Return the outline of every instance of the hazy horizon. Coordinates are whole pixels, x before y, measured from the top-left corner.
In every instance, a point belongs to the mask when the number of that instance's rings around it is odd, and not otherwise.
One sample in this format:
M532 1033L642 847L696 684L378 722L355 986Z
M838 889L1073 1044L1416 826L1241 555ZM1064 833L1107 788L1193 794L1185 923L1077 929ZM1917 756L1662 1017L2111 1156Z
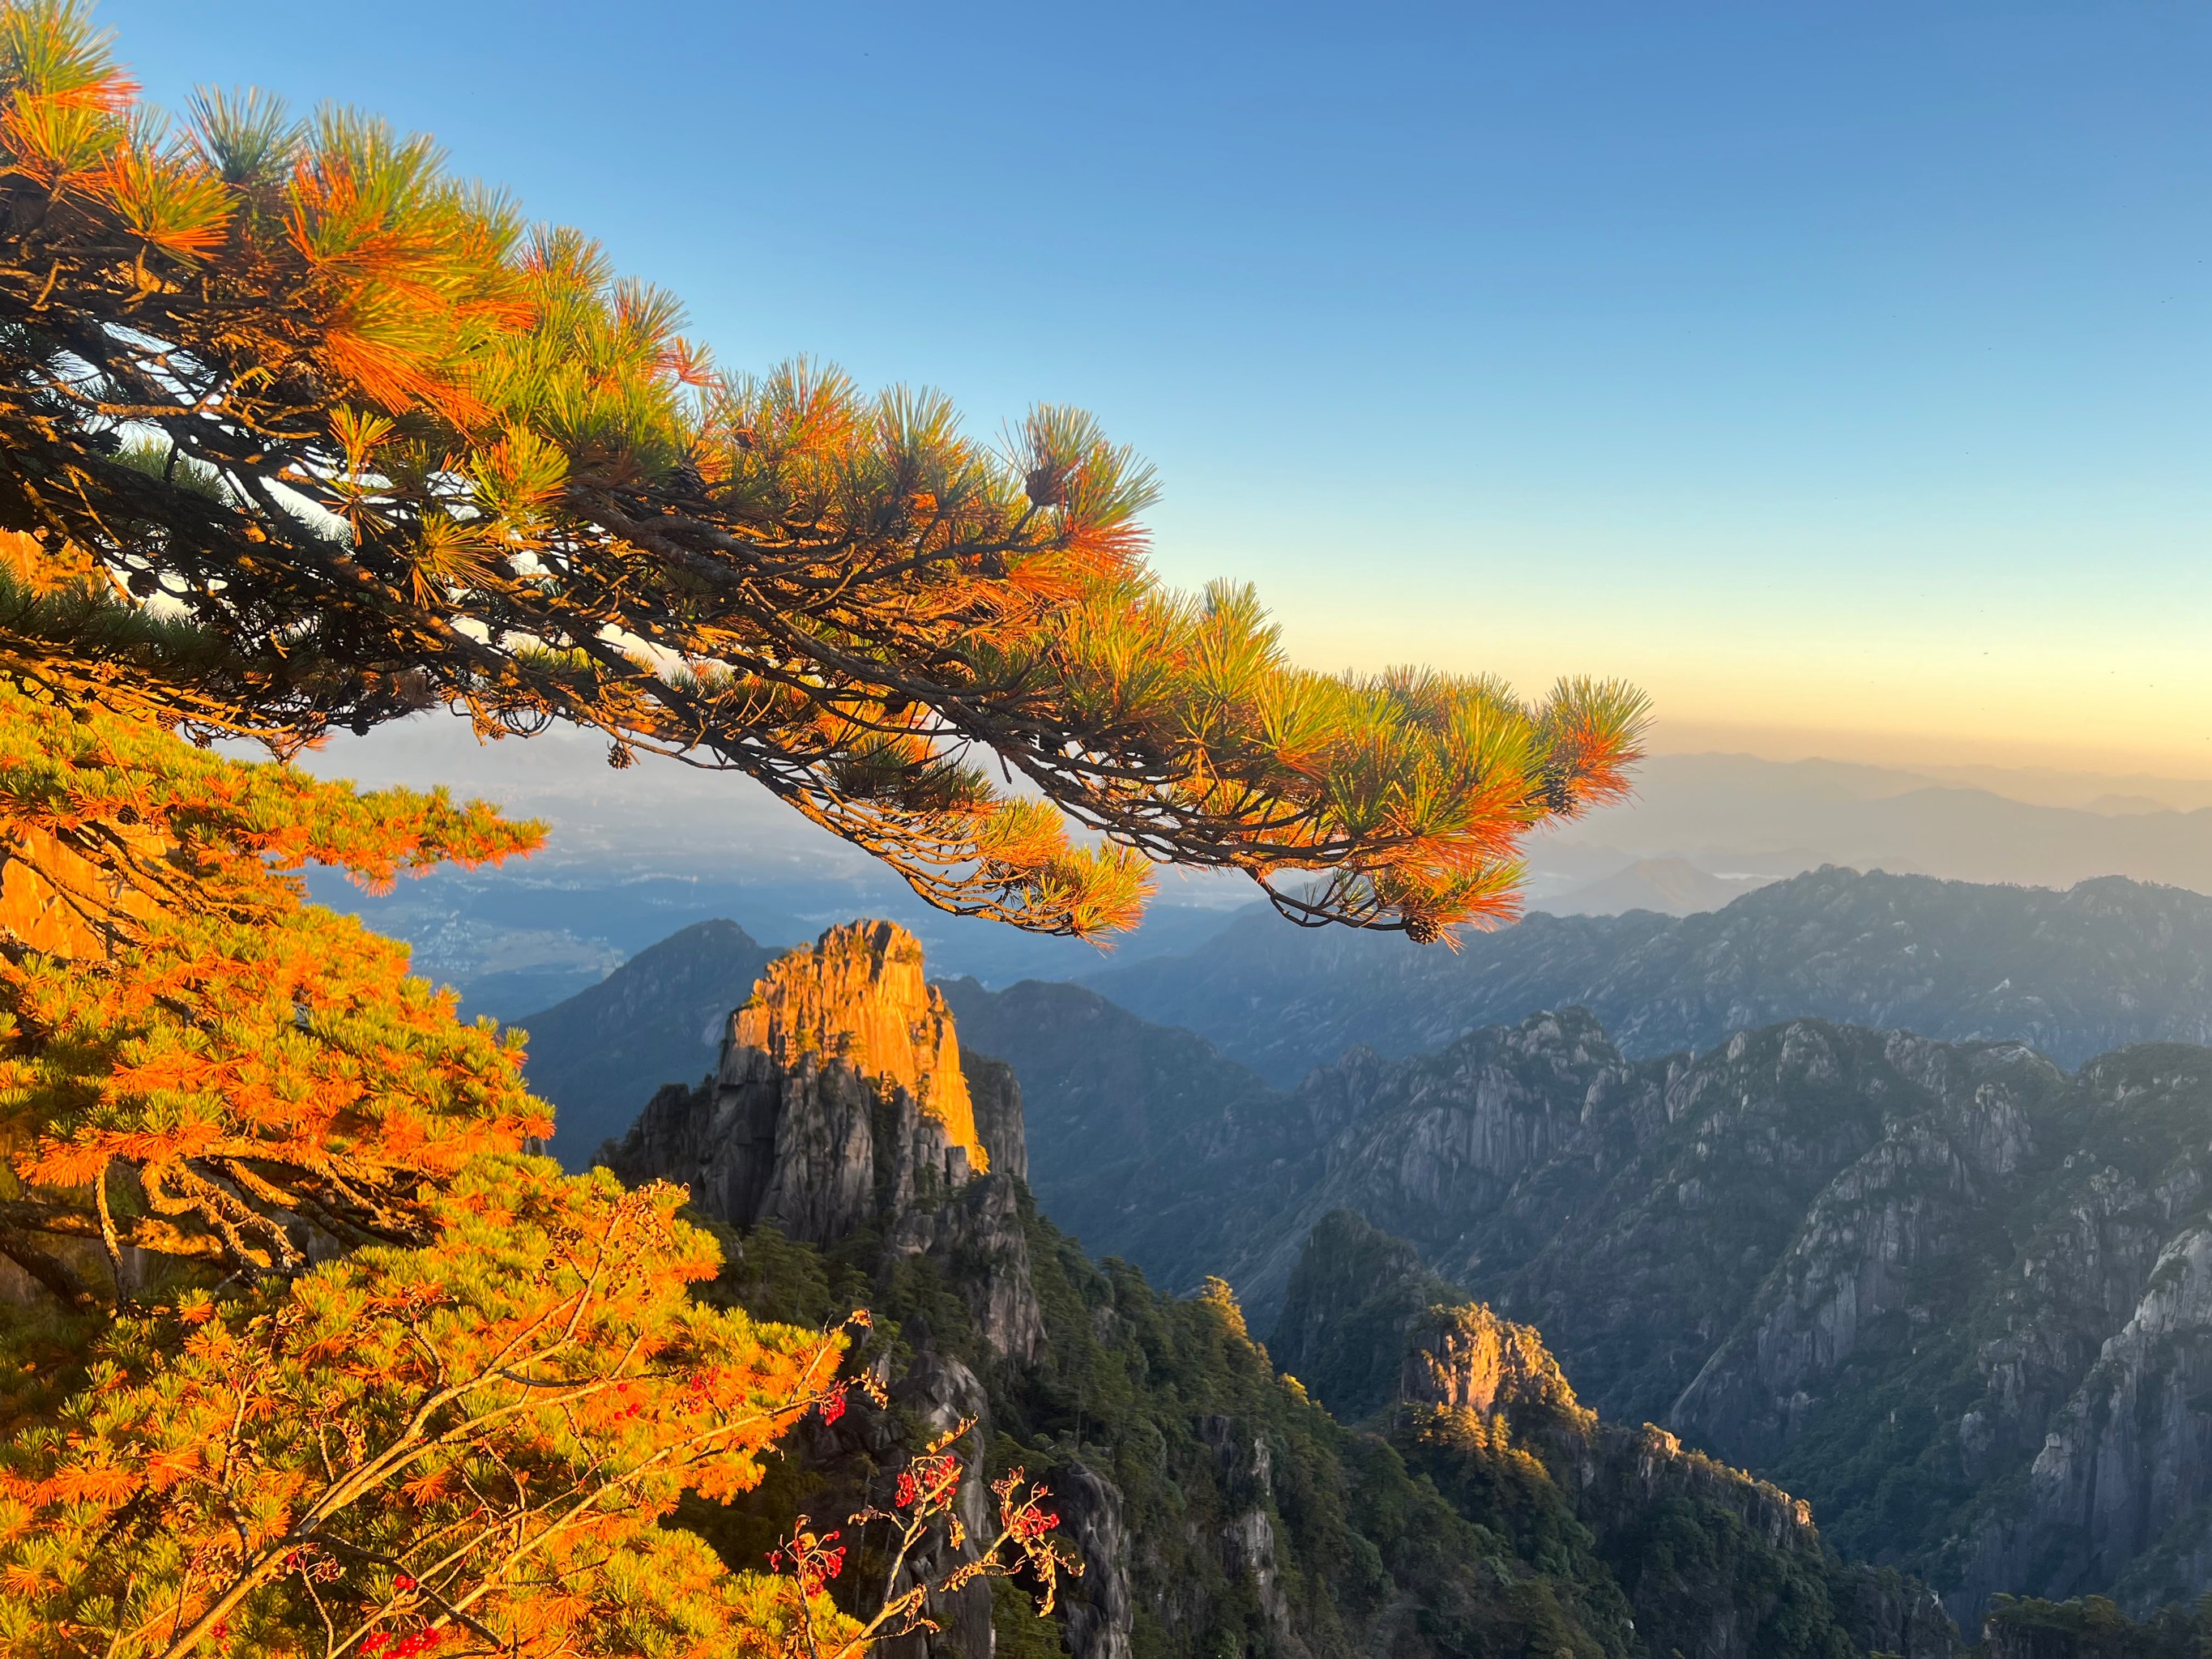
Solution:
M438 876L370 900L334 878L318 878L317 895L414 944L420 970L462 988L471 1010L519 1018L551 1003L680 927L719 915L738 921L767 945L794 944L859 915L888 915L917 932L936 972L1003 984L1022 978L1074 978L1119 961L1191 948L1231 913L1261 897L1243 877L1164 868L1146 925L1115 942L1111 958L1080 941L1045 939L930 909L868 857L811 825L748 779L661 763L613 772L597 738L557 727L538 738L479 745L464 721L433 714L359 738L340 736L306 758L311 770L367 784L443 782L552 824L547 847L535 859L497 871ZM1670 750L1663 745L1642 767L1634 799L1529 839L1526 908L1559 914L1711 910L1758 885L1831 863L1955 879L2058 887L2112 873L2212 893L2212 779L1976 765L1888 765L1829 757Z
M198 82L258 82L306 106L336 99L438 136L457 167L605 240L621 268L673 289L723 363L754 369L799 352L841 362L863 383L942 386L983 434L1038 399L1085 405L1161 470L1155 562L1177 584L1225 575L1257 582L1297 659L1321 669L1416 661L1500 674L1533 693L1565 672L1626 676L1650 690L1668 733L1750 727L1799 752L2212 775L2212 471L2210 251L2212 12L2032 5L1506 9L1123 8L1110 15L980 4L923 13L872 1L830 9L647 0L623 8L390 0L375 30L265 0L105 0L100 13L152 96L175 106Z
M378 31L260 0L105 0L100 12L152 97L177 106L199 82L258 82L304 107L337 100L438 137L455 167L603 240L620 269L672 289L722 364L755 369L799 353L839 362L864 385L939 385L983 434L1041 399L1082 404L1160 470L1152 562L1170 582L1253 581L1297 660L1322 670L1423 661L1541 691L1565 672L1626 677L1650 693L1657 718L1637 799L1530 842L1529 905L1710 907L1750 883L1829 860L2037 884L2118 872L2212 890L2212 833L2172 814L2212 806L2212 291L2205 286L2212 14L2045 6L1712 8L1689 17L1613 4L1513 12L1402 4L1346 19L1321 8L1124 8L1111 19L974 4L950 21L868 0L832 10L648 0L624 9L390 0ZM556 820L539 861L382 921L471 971L537 950L576 971L639 946L646 926L743 899L788 930L850 902L896 908L980 973L1045 972L1066 951L930 917L884 874L742 781L656 763L615 775L581 733L478 751L462 726L421 723L325 751L317 769L481 791ZM637 917L487 921L495 896L619 866L672 885ZM1166 874L1152 945L1197 912L1255 896L1236 878ZM1826 777L1821 763L1900 777Z

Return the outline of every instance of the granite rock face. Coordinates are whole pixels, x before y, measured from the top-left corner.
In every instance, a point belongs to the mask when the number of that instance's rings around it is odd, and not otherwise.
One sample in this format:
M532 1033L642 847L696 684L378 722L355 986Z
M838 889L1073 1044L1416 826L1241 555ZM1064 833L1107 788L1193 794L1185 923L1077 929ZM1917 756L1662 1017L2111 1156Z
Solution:
M988 1171L1028 1182L1030 1173L1023 1096L1013 1068L1004 1061L967 1051L961 1054L960 1066L969 1088L977 1137L988 1157Z
M940 995L923 982L920 945L891 923L832 927L814 947L776 959L756 983L750 998L730 1015L717 1069L704 1090L663 1088L606 1162L627 1178L649 1174L684 1182L708 1212L739 1228L769 1221L802 1243L831 1245L874 1218L909 1210L918 1200L960 1188L988 1166L950 1016Z
M947 1147L963 1152L976 1174L986 1167L951 1014L941 993L925 983L922 949L910 933L887 921L831 927L810 951L792 951L772 963L732 1019L729 1052L760 1054L769 1074L789 1076L807 1061L842 1066L880 1086L910 1096L915 1115L939 1125Z
M690 1086L665 1085L623 1140L609 1144L603 1162L649 1164L664 1178L690 1176L699 1201L736 1226L775 1218L789 1236L819 1243L843 1235L876 1205L875 1112L879 1101L887 1113L886 1163L898 1163L896 1142L906 1139L904 1197L911 1198L917 1168L964 1179L976 1137L970 1097L943 1000L921 982L919 945L890 923L861 924L830 929L815 946L769 962L745 1001L723 1017L721 1044L704 1112L693 1109ZM950 1102L952 1112L931 1109L930 1103Z
M1222 1218L1220 1236L1248 1241L1226 1271L1255 1306L1279 1296L1286 1364L1363 1414L1375 1401L1347 1388L1345 1358L1310 1329L1317 1293L1310 1269L1284 1273L1285 1256L1344 1208L1411 1241L1436 1273L1537 1329L1606 1418L1662 1423L1692 1447L1770 1478L1814 1503L1832 1545L1935 1583L1962 1626L1975 1628L1995 1593L2054 1598L2106 1592L2138 1613L2212 1589L2212 1297L2204 1267L2212 1217L2212 1049L2152 1043L2099 1058L2072 1076L2020 1043L1952 1043L1807 1019L1739 1035L1702 1055L1630 1062L1577 1010L1464 1038L1441 1054L1393 1063L1356 1052L1288 1098L1328 1098L1309 1146L1285 1164L1304 1189L1270 1214L1240 1208ZM1191 1137L1223 1170L1281 1157L1276 1139L1222 1152L1226 1123Z
M1993 1594L2065 1596L2107 1592L2139 1613L2212 1588L2212 1243L2205 1208L2212 1053L2158 1044L2099 1059L2061 1086L1990 1078L1943 1091L1936 1111L1888 1122L1883 1141L1837 1175L1811 1207L1786 1256L1673 1412L1674 1425L1714 1448L1806 1486L1884 1459L1893 1468L1888 1516L1845 1535L1851 1544L1913 1544L1962 1622L1978 1621ZM1937 1502L1900 1506L1895 1495L1917 1486Z
M1882 1042L1882 1062L1894 1076L1873 1145L1838 1169L1808 1206L1793 1238L1735 1333L1715 1351L1668 1414L1672 1425L1724 1455L1756 1463L1773 1461L1801 1431L1807 1414L1856 1363L1878 1360L1951 1309L1935 1305L1929 1292L1975 1244L1993 1205L2003 1206L2013 1178L2034 1150L2030 1111L2055 1098L2064 1085L2057 1070L2017 1045L1965 1048L1893 1033ZM1715 1135L1731 1133L1736 1126L1723 1116L1710 1125Z
M2178 1233L2158 1253L2134 1307L2050 1424L2030 1467L2026 1499L2014 1512L1987 1516L1978 1530L1960 1600L1967 1604L2018 1583L2054 1590L2118 1588L2122 1601L2141 1613L2170 1601L2191 1600L2212 1583L2212 1231L2199 1224Z
M951 1443L953 1450L966 1461L965 1473L954 1504L969 1538L982 1534L993 1516L981 1473L981 1422L988 1412L983 1384L963 1362L925 1346L894 1386L894 1400L913 1416L932 1439L950 1436L963 1424L972 1425L963 1440ZM989 1583L979 1580L933 1599L928 1615L940 1628L884 1642L880 1650L898 1659L988 1659L994 1647ZM902 1592L921 1584L943 1582L974 1549L951 1550L942 1534L931 1537L902 1570L895 1588Z
M1073 1659L1133 1659L1132 1637L1135 1603L1131 1584L1132 1541L1125 1522L1123 1495L1112 1481L1079 1460L1071 1460L1056 1473L1054 1493L1064 1528L1085 1566L1083 1576L1064 1587L1066 1642Z
M1689 1449L1667 1430L1607 1422L1578 1401L1565 1374L1534 1328L1504 1319L1480 1303L1438 1303L1404 1317L1405 1290L1437 1285L1410 1248L1340 1213L1310 1237L1297 1277L1302 1286L1352 1284L1351 1275L1330 1270L1326 1257L1342 1249L1365 1270L1368 1299L1304 1297L1296 1315L1310 1341L1328 1348L1332 1322L1375 1335L1374 1310L1382 1310L1400 1325L1401 1380L1388 1431L1401 1455L1448 1493L1516 1489L1513 1508L1524 1520L1553 1514L1584 1529L1595 1568L1618 1588L1642 1652L1720 1659L1755 1659L1773 1650L1805 1651L1806 1632L1825 1628L1855 1650L1949 1659L1961 1646L1934 1592L1897 1574L1841 1561L1823 1547L1809 1505L1773 1485ZM1571 1550L1565 1531L1535 1518L1535 1528Z
M1410 1324L1405 1344L1399 1394L1400 1402L1443 1412L1468 1412L1487 1419L1510 1407L1571 1413L1577 1405L1563 1374L1534 1328L1502 1320L1488 1308L1478 1304L1433 1307Z
M775 959L730 1018L715 1073L699 1087L665 1086L654 1095L625 1139L604 1149L601 1159L628 1182L658 1178L684 1183L706 1212L740 1230L767 1224L800 1243L832 1247L869 1228L882 1234L890 1259L921 1255L963 1263L960 1280L987 1340L999 1353L1033 1358L1042 1342L1042 1322L1030 1283L1016 1186L1027 1166L1019 1091L1008 1067L988 1060L965 1063L943 995L925 982L921 945L896 925L877 921L830 928L815 945Z

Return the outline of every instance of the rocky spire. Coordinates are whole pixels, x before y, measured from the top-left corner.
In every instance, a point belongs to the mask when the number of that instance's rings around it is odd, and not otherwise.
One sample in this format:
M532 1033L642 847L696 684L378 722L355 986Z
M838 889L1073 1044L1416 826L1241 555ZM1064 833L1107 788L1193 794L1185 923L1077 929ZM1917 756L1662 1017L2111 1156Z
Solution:
M1504 1408L1540 1407L1569 1417L1578 1413L1577 1402L1562 1371L1534 1328L1502 1320L1486 1305L1471 1304L1430 1308L1425 1316L1414 1321L1407 1335L1401 1396L1407 1404L1471 1412L1486 1418Z
M1003 1063L963 1055L943 995L925 981L922 949L912 936L890 921L861 921L831 928L816 943L771 962L729 1022L716 1074L698 1088L670 1085L653 1097L624 1140L605 1148L600 1159L628 1182L659 1178L684 1183L703 1211L742 1230L769 1223L791 1239L827 1248L871 1228L881 1237L884 1264L922 1254L966 1263L959 1279L978 1331L999 1354L1033 1358L1042 1344L1042 1316L1031 1285L1016 1186L1026 1168L1019 1090Z
M946 1141L965 1155L969 1171L981 1174L990 1164L980 1139L952 1020L941 993L924 981L924 952L914 936L890 921L873 921L833 927L811 948L795 951L772 963L754 987L751 998L733 1014L727 1047L732 1052L758 1051L775 1070L790 1073L807 1055L840 1062L878 1086L907 1091L920 1114L940 1124Z

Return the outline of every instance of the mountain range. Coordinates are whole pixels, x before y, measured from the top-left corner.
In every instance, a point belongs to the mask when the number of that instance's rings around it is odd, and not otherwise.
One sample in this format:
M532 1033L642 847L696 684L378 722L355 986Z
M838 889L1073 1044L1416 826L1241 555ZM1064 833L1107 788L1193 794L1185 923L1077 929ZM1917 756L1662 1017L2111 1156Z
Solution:
M989 994L979 981L952 988L963 1017L989 1032L984 1045L1027 1066L1044 1145L1111 1121L1097 1156L1134 1156L1150 1146L1152 1121L1180 1125L1189 1111L1168 1096L1227 1102L1267 1083L1285 1088L1358 1043L1394 1058L1440 1048L1464 1032L1546 1008L1587 1006L1632 1056L1709 1047L1735 1030L1802 1014L1960 1041L2020 1039L2068 1066L2133 1041L2212 1041L2212 899L2115 878L2083 883L2065 893L1825 869L1761 888L1707 915L1531 916L1515 927L1468 937L1458 951L1413 946L1396 936L1291 930L1266 912L1238 917L1194 951L1127 963L1074 983L1030 980ZM572 1163L622 1129L659 1083L696 1079L714 1064L718 1014L741 1001L773 950L734 922L719 920L684 927L572 997L514 1022L531 1034L530 1079L566 1119L556 1146ZM1205 1042L1163 1036L1182 1026Z
M1022 1091L1006 1066L963 1045L947 997L924 983L919 944L888 922L841 927L770 963L727 1021L713 1075L660 1090L605 1161L624 1181L680 1180L725 1242L726 1269L707 1292L763 1316L823 1322L858 1304L873 1313L859 1359L890 1384L881 1404L856 1390L848 1410L794 1431L761 1489L727 1504L692 1503L680 1517L736 1562L756 1560L793 1510L842 1515L882 1501L925 1441L963 1456L962 1510L986 1513L985 1482L1017 1466L1049 1489L1056 1526L1080 1562L1048 1623L1026 1614L1018 1587L961 1574L976 1545L955 1534L900 1564L853 1530L854 1570L835 1589L945 1583L927 1604L933 1626L895 1647L916 1659L1194 1659L1221 1653L1317 1659L1528 1655L1551 1659L1847 1659L1870 1652L1951 1659L1959 1641L1932 1595L1905 1575L1840 1558L1790 1494L1692 1451L1661 1429L1608 1422L1585 1407L1537 1333L1457 1297L1383 1334L1397 1375L1376 1421L1350 1425L1276 1367L1218 1280L1189 1299L1161 1295L1127 1263L1094 1263L1029 1200ZM1343 1283L1346 1272L1321 1261L1307 1280Z
M465 724L435 716L336 742L306 763L371 782L466 779L469 789L550 826L547 847L526 862L436 874L369 895L332 872L310 872L315 897L413 945L417 969L459 990L465 1011L513 1021L587 988L629 956L680 927L717 916L739 917L756 939L783 945L812 937L829 923L863 913L897 919L925 943L935 970L1003 987L1025 977L1067 979L1200 945L1252 892L1241 877L1178 875L1168 881L1142 927L1105 958L1085 941L1047 938L933 910L866 855L799 818L746 779L681 767L609 770L601 744L555 730L526 744L478 743ZM2212 785L2197 781L1984 768L1879 767L1818 759L1781 763L1736 754L1662 754L1639 767L1636 795L1528 844L1529 908L1559 915L1648 909L1675 915L1717 908L1748 887L1831 863L1970 881L2066 885L2104 873L2212 892Z
M1083 985L945 981L936 990L966 1049L1007 1060L1026 1100L1027 1188L1060 1229L1178 1291L1224 1278L1291 1369L1317 1364L1322 1401L1353 1416L1403 1392L1390 1376L1397 1328L1447 1292L1528 1325L1604 1421L1651 1422L1812 1502L1830 1544L1935 1583L1966 1628L2009 1608L1999 1595L2111 1592L2140 1610L2212 1581L2212 1049L2160 1039L2202 1032L2206 962L2206 901L2126 881L2094 881L2063 894L1827 870L1772 885L1705 918L1524 922L1522 973L1472 975L1478 997L1455 996L1452 958L1426 981L1361 974L1341 954L1334 1004L1313 989L1310 963L1255 987L1238 1018L1437 1029L1555 985L1527 964L1563 954L1608 990L1645 1052L1617 1040L1597 1012L1571 1003L1459 1031L1426 1053L1353 1045L1284 1090L1193 1031L1150 1022ZM707 1073L769 953L732 923L690 928L533 1024L532 1084L562 1106L589 1099L562 1156L623 1123L657 1085ZM1300 1267L1345 1214L1394 1237L1408 1292L1326 1337L1299 1309ZM1366 1394L1343 1395L1338 1372L1364 1353ZM1875 1021L1807 1014L1823 995ZM1285 958L1310 942L1276 924ZM1661 1053L1658 1036L1711 1031ZM1286 980L1300 997L1267 1012Z
M1595 811L1530 849L1539 867L1603 851L1619 860L1678 856L1717 873L1789 874L1826 862L1971 880L2065 886L2106 873L2212 892L2212 793L2202 781L2091 779L1983 769L1909 769L1812 759L1782 763L1741 754L1656 755L1639 766L1635 793L1627 803Z
M1545 902L1543 909L1555 915L1618 915L1637 909L1677 916L1717 908L1743 893L1765 884L1773 878L1756 875L1715 876L1680 856L1642 859Z
M2147 1609L2212 1583L2212 1049L2138 1044L2068 1073L2020 1042L1956 1043L1803 1019L1737 1035L1701 1055L1626 1060L1589 1013L1573 1008L1468 1035L1439 1053L1394 1061L1357 1049L1276 1099L1247 1095L1139 1159L1093 1173L1036 1169L1066 1213L1091 1218L1086 1242L1179 1284L1207 1272L1228 1278L1256 1318L1296 1332L1301 1255L1333 1214L1352 1213L1403 1239L1437 1278L1541 1332L1587 1400L1609 1419L1655 1422L1808 1498L1839 1547L1932 1581L1970 1628L1998 1590L2058 1596L2108 1591Z
M1413 945L1396 936L1333 929L1293 932L1267 915L1241 918L1198 950L1108 969L1082 981L1144 1018L1190 1027L1231 1056L1285 1087L1358 1042L1392 1058L1437 1048L1466 1031L1540 1009L1579 1005L1596 1013L1624 1052L1640 1056L1710 1046L1736 1030L1803 1014L1956 1040L2021 1038L2068 1066L2131 1041L2212 1041L2212 898L2115 877L2085 881L2063 892L1824 867L1747 893L1717 912L1674 918L1642 911L1613 917L1532 915L1516 926L1465 936L1456 951Z

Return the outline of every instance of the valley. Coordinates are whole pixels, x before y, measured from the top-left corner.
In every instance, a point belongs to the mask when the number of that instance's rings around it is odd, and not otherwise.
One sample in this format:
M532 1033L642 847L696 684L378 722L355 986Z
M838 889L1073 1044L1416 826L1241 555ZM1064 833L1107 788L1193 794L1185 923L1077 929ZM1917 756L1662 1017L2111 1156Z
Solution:
M579 1102L616 1168L686 1180L742 1229L765 1221L879 1285L931 1281L968 1303L958 1320L1002 1362L1050 1365L1052 1320L975 1269L985 1260L1105 1261L1109 1281L1224 1304L1343 1425L1372 1424L1409 1462L1407 1367L1433 1309L1469 1305L1534 1334L1577 1415L1649 1431L1809 1504L1823 1559L1898 1576L1882 1606L1940 1606L1944 1630L1999 1629L2014 1608L2102 1594L2143 1618L2212 1578L2211 1052L2167 1033L2202 1034L2206 1006L2177 963L2203 961L2208 905L2193 895L2106 880L2063 895L1826 871L1759 890L1711 918L1592 922L1565 959L1632 1033L1719 1032L1702 1045L1638 1054L1576 1001L1492 1022L1502 1000L1557 986L1553 918L1469 944L1527 965L1513 978L1454 959L1409 982L1336 949L1335 1020L1395 1005L1400 1034L1465 1018L1472 1026L1428 1053L1353 1046L1283 1089L1194 1030L1149 1021L1084 984L943 980L929 994L957 1036L978 1122L1020 1118L1019 1194L957 1204L848 1195L843 1221L795 1220L761 1193L817 1187L840 1159L884 1173L884 1152L854 1152L857 1104L814 1136L806 1178L763 1172L797 1153L770 1107L732 1105L728 1011L750 1000L769 954L731 923L691 928L536 1022L533 1085ZM1248 997L1247 1021L1297 1029L1321 981L1297 939ZM1919 1013L1958 1036L1806 1014L1726 1031L1727 1020L1827 994L1855 1011ZM1558 1412L1540 1463L1569 1514L1600 1443L1557 1440ZM1712 988L1638 1003L1635 994L1690 960ZM668 1081L625 1142L611 1137L627 1098ZM702 1125L744 1121L753 1151L697 1141ZM1164 981L1193 968L1171 957L1146 965ZM1983 983L2001 951L2014 985ZM1827 1582L1831 1609L1865 1593ZM1232 963L1235 929L1206 950ZM935 1220L884 1222L917 1204Z

